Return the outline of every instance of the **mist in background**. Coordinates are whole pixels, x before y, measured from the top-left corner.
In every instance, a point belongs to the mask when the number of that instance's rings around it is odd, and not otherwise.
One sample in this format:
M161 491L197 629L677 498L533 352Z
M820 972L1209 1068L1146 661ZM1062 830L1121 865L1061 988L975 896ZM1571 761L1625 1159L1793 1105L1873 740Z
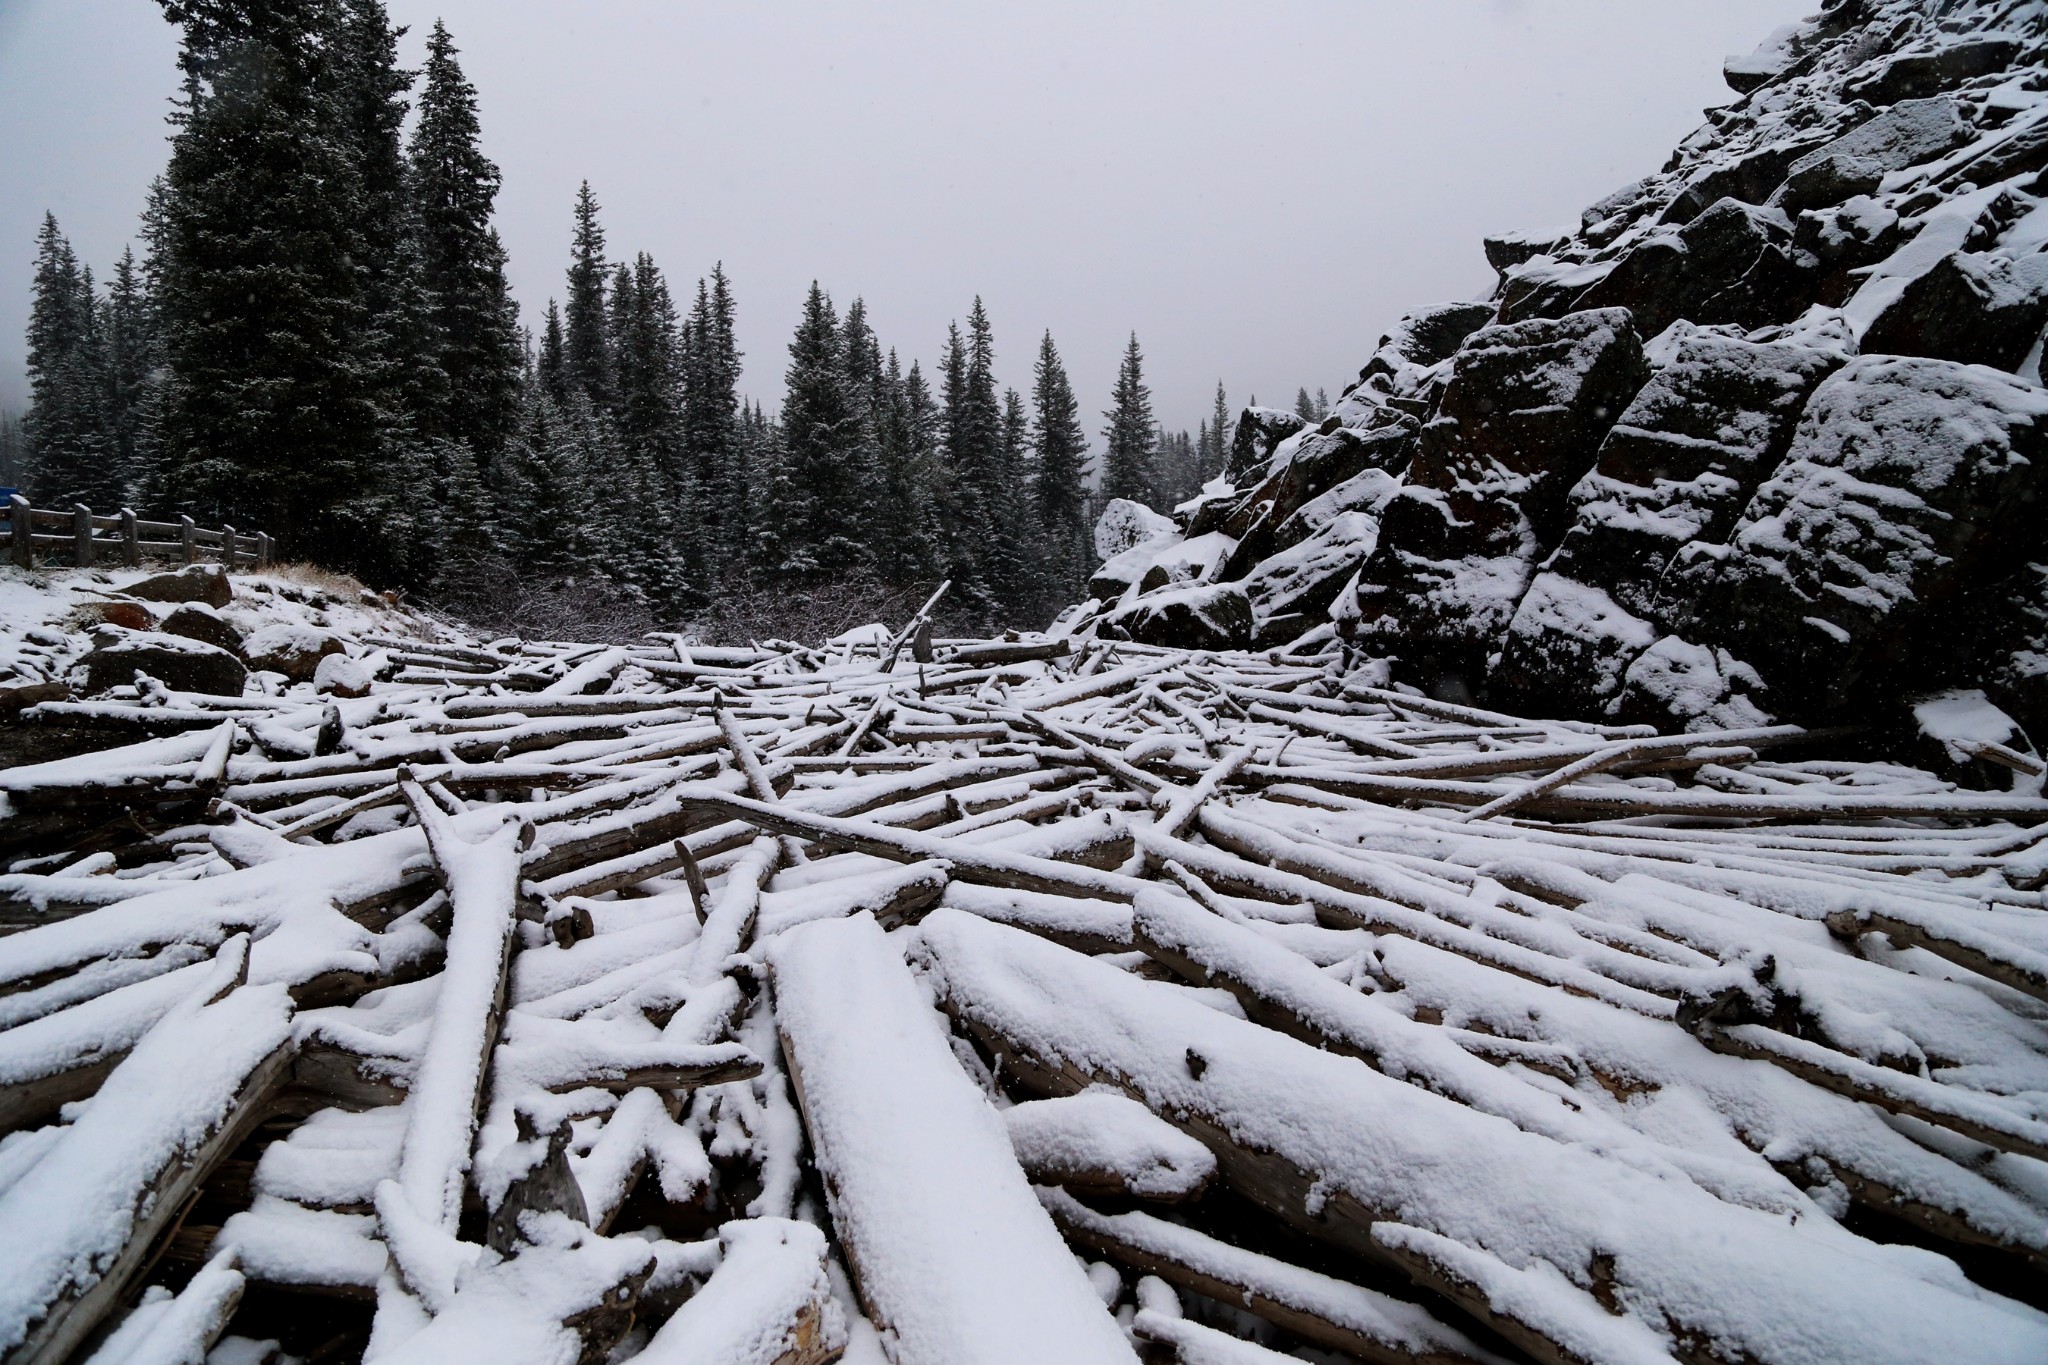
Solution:
M1487 232L1575 223L1581 207L1657 168L1709 105L1730 102L1719 62L1804 14L1813 0L1498 0L971 4L662 3L657 0L388 0L414 66L435 17L447 22L480 98L485 148L505 172L497 213L514 291L531 326L563 287L573 194L586 177L600 200L613 259L648 250L680 289L722 260L737 293L747 395L778 405L789 335L813 277L843 304L863 295L882 343L932 366L948 324L981 295L995 324L1000 379L1027 390L1038 335L1052 329L1094 432L1128 333L1139 333L1161 424L1193 429L1222 378L1233 402L1290 403L1298 385L1337 394L1404 310L1492 290L1479 239ZM47 208L100 278L135 234L148 182L164 166L177 34L153 0L0 0L0 405L20 407L33 235Z

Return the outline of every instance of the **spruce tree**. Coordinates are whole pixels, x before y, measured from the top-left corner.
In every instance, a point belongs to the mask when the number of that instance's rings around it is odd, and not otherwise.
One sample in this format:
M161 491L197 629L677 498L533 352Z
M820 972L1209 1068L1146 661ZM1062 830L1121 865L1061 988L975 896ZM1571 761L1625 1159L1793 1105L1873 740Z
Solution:
M1088 542L1086 473L1088 457L1086 436L1080 422L1078 404L1050 332L1043 336L1034 370L1032 440L1036 468L1031 490L1037 537L1043 547L1040 562L1041 591L1052 601L1065 601L1078 594L1092 565Z
M877 572L886 583L913 587L929 580L934 568L930 521L932 464L934 457L934 412L930 394L915 360L906 376L894 349L888 355L882 381L882 405L879 413L876 509L873 518Z
M1129 339L1112 392L1112 407L1103 414L1108 421L1103 433L1105 441L1102 493L1105 499L1122 498L1143 502L1154 494L1156 429L1148 389L1143 380L1143 356L1134 332Z
M1225 472L1234 438L1234 422L1223 382L1219 378L1209 425L1212 444L1202 465L1202 478L1204 482L1223 476Z
M108 419L110 384L91 272L81 266L52 214L46 214L38 235L27 340L31 405L24 420L25 465L31 496L45 505L65 506L82 501L103 512L119 499L121 477L115 466Z
M516 312L505 279L505 251L491 223L501 172L481 151L476 91L463 75L450 34L438 19L429 38L417 123L407 151L407 175L418 241L420 281L429 313L435 364L446 379L446 407L427 424L430 429L469 445L486 483L519 427L521 349Z
M580 187L574 209L574 229L564 311L564 373L568 387L589 397L595 409L606 410L612 401L612 365L610 341L607 330L605 237L597 216L600 208L586 180Z
M545 315L541 340L535 366L535 382L557 406L567 405L569 390L569 381L563 328L560 310L556 301L550 298Z
M19 487L23 481L24 445L21 416L14 412L0 408L0 486Z
M150 303L132 248L125 250L116 265L105 308L105 348L109 402L109 428L112 461L124 505L140 501L140 494L151 489L155 459L157 367Z
M362 262L367 259L363 170L340 109L342 37L335 8L308 0L163 0L165 13L185 28L180 63L189 83L164 181L157 312L170 379L163 430L185 502L203 517L270 532L289 554L377 574L374 509L365 501L384 424L377 384L379 363Z
M984 495L984 507L990 529L986 569L995 603L1007 621L1023 610L1032 593L1038 549L1028 534L1032 458L1028 418L1022 397L1015 389L1007 388L1003 392L996 457Z
M840 574L866 566L866 536L858 511L869 469L864 468L844 373L844 342L834 304L814 280L790 346L782 417L783 455L766 515L777 529L778 555L775 574L786 581L815 582L821 574Z
M699 582L715 579L733 582L745 575L745 526L749 503L747 472L741 441L737 389L741 359L734 336L736 306L721 266L715 267L709 283L699 279L696 297L683 332L683 442L689 485L695 501L690 521L697 529L691 548L693 569Z
M956 323L950 323L940 362L940 385L938 415L938 458L933 462L932 483L937 561L940 575L953 583L953 600L977 612L988 606L988 589L983 567L988 537L978 493L979 447L996 429L981 418L971 394L969 349Z

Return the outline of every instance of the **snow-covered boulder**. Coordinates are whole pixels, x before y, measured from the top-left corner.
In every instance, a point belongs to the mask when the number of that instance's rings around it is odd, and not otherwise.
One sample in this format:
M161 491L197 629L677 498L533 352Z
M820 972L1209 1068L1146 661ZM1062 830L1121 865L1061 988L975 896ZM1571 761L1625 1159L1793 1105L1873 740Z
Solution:
M280 673L294 682L314 681L320 663L325 657L343 652L343 642L334 634L303 623L281 624L262 627L248 636L243 645L243 656L252 668Z
M1876 316L1862 337L1865 351L1930 357L2016 370L2038 342L2048 315L2048 257L2038 253L2018 259L1986 253L1956 252L1944 256L1926 272L1906 283L1895 299Z
M1386 502L1374 551L1361 570L1353 635L1364 647L1458 674L1466 688L1476 687L1492 650L1541 559L1563 531L1568 490L1591 466L1600 441L1649 375L1649 368L1626 310L1608 309L1479 330L1458 352L1437 420L1425 428L1402 490Z
M235 655L216 646L180 636L103 626L95 635L95 647L83 658L88 692L98 692L116 686L134 683L138 671L175 690L227 696L241 695L248 671Z
M1106 504L1093 529L1093 543L1098 558L1106 562L1148 541L1175 534L1178 528L1172 520L1135 501L1114 497Z
M1815 390L1782 468L1760 488L1725 546L1688 546L1690 556L1715 563L1696 618L1699 636L1753 663L1783 693L1825 710L1856 703L1858 691L1906 686L1939 675L1968 653L1960 636L1974 592L2015 573L2042 548L2040 472L2048 461L2048 390L1985 367L1890 356L1866 356L1850 363Z
M368 662L337 651L320 658L312 680L316 691L322 694L342 698L360 698L368 695L376 678L374 669Z
M1104 620L1100 632L1112 638L1126 638L1140 643L1192 649L1232 649L1248 647L1251 641L1252 616L1249 598L1244 588L1235 584L1196 585L1162 590L1140 598Z
M1667 580L1666 569L1685 544L1724 541L1753 492L1783 457L1808 394L1843 361L1838 353L1789 343L1760 344L1681 322L1649 348L1663 363L1600 445L1597 463L1570 491L1571 525L1513 616L1487 684L1496 704L1571 706L1588 714L1613 705L1633 656L1686 618L1688 599ZM1584 612L1564 609L1571 602L1589 604Z
M215 608L226 607L234 594L226 570L218 564L193 564L172 572L151 575L121 586L118 590L128 596L149 601L174 602L200 602Z

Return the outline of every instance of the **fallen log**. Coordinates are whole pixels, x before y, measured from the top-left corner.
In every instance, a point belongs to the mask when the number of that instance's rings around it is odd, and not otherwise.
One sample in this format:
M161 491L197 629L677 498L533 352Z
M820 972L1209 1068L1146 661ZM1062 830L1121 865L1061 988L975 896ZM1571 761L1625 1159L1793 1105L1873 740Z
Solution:
M1438 1321L1422 1306L1226 1243L1196 1230L1140 1212L1103 1214L1063 1191L1040 1188L1039 1197L1071 1243L1142 1273L1150 1274L1264 1318L1316 1344L1387 1365L1450 1365L1499 1359L1463 1333Z
M64 1131L36 1166L35 1179L18 1182L0 1194L0 1352L9 1365L58 1365L76 1350L113 1308L144 1264L150 1248L217 1164L254 1129L290 1067L292 1006L282 986L234 986L246 962L246 944L227 946L212 977L156 1024L99 1089L93 1105Z
M1025 935L942 908L921 925L922 955L943 1006L1017 1077L1043 1093L1070 1093L1091 1084L1116 1085L1212 1147L1231 1188L1306 1234L1403 1269L1539 1358L1560 1365L1584 1359L1573 1336L1490 1280L1458 1277L1398 1253L1378 1235L1381 1226L1405 1221L1460 1247L1510 1247L1514 1265L1540 1277L1575 1316L1610 1316L1603 1302L1626 1304L1639 1341L1675 1337L1703 1360L1789 1362L1811 1358L1801 1322L1822 1311L1839 1349L1859 1360L1909 1363L1941 1356L1943 1340L1968 1338L1981 1359L2018 1362L2048 1351L2048 1325L2012 1314L1988 1321L1979 1300L1872 1262L1854 1285L1816 1266L1808 1238L1774 1216L1726 1204L1686 1182L1664 1181L1575 1145L1558 1143L1189 1000L1164 987ZM1698 1297L1684 1287L1710 1280L1728 1293Z
M942 1029L892 943L870 917L809 924L773 940L768 953L783 1049L852 1279L866 1313L893 1341L896 1365L1135 1361L1135 1355L1030 1190L996 1115L953 1057Z

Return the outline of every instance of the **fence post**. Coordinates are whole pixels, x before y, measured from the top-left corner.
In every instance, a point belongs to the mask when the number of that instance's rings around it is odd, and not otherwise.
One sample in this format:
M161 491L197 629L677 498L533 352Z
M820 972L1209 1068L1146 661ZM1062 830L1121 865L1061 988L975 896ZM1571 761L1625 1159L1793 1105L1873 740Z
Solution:
M80 503L74 505L73 531L75 564L79 567L93 567L94 555L92 512L86 504Z
M183 562L188 565L198 562L199 554L195 523L189 515L180 515Z
M227 570L232 571L237 567L236 533L233 526L224 524L222 528L222 563Z
M33 538L31 505L26 497L16 494L9 499L12 560L16 566L25 569L33 568Z
M129 568L139 567L141 560L140 537L137 514L131 508L123 508L120 514L124 562Z
M256 567L260 570L268 569L271 565L273 558L273 540L267 533L257 533L257 560Z

